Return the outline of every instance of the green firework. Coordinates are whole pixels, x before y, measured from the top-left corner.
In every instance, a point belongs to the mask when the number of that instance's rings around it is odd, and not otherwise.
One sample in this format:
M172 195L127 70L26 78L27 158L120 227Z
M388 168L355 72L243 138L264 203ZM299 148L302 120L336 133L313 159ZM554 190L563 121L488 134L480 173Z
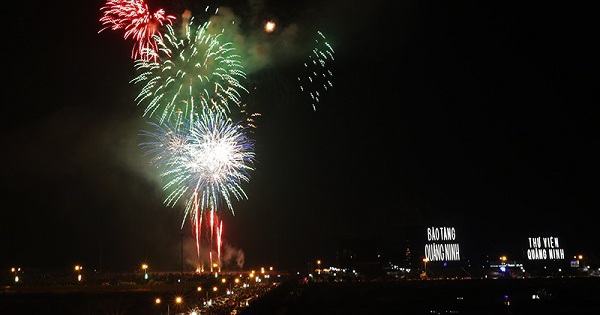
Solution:
M215 34L209 32L208 23L195 26L193 18L183 24L180 32L168 24L166 33L162 38L156 37L158 50L147 52L155 56L146 60L136 60L135 67L139 74L131 81L135 84L144 84L136 98L138 105L145 105L144 116L151 117L157 117L161 123L172 117L174 113L183 113L187 119L193 120L199 110L208 109L222 112L226 114L231 113L231 106L239 107L241 103L241 92L248 92L239 81L247 78L235 48L231 42L221 42L222 33Z

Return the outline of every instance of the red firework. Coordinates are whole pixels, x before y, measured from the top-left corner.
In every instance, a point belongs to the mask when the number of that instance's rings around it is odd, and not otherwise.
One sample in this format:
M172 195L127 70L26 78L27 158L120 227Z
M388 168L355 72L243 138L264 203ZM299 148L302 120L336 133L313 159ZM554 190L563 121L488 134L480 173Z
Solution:
M124 36L125 39L133 38L135 40L131 57L134 59L147 59L151 58L148 52L149 48L155 52L157 48L154 36L163 37L157 28L166 24L171 24L176 18L175 16L166 14L164 9L159 9L152 14L144 0L107 0L106 4L100 10L104 13L100 20L104 26L99 32L109 28L113 30L123 29L125 31Z
M203 216L207 216L207 231L204 233L208 235L207 240L209 244L209 257L210 271L213 272L215 261L213 261L213 246L216 247L217 257L216 263L218 272L221 272L222 258L221 260L222 244L223 222L219 217L215 210L210 209L206 211L200 209L198 201L198 194L194 192L193 207L194 209L192 218L192 229L195 239L198 257L200 257L200 250L202 241L201 239L203 232L202 230ZM214 237L216 237L216 244L214 244Z

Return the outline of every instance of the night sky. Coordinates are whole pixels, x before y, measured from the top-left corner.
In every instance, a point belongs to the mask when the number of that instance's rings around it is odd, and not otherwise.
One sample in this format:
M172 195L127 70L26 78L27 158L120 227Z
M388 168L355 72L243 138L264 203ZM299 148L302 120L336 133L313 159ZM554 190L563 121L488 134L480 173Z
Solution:
M527 5L502 2L410 1L214 1L240 17L244 35L262 32L261 22L270 17L278 21L278 30L264 41L280 39L284 30L296 30L294 55L277 57L249 74L247 105L262 114L252 135L256 142L256 168L244 188L249 198L234 203L235 216L223 209L227 254L242 257L247 268L268 264L290 269L306 267L307 262L319 259L334 263L339 242L349 239L372 238L394 246L403 242L407 231L418 231L424 239L426 226L456 226L463 252L473 257L524 247L528 236L559 236L567 253L578 251L597 257L600 247L595 217L598 210L599 116L597 26L594 9L578 3ZM4 48L2 125L5 145L2 151L2 213L0 219L0 268L19 265L25 268L68 269L77 262L101 270L133 270L143 261L160 270L178 269L182 231L187 256L194 256L188 222L181 230L182 208L165 207L159 180L138 145L145 120L134 100L139 88L129 83L135 73L130 54L132 41L123 39L120 31L99 32L102 0L63 4L34 0L21 3L4 24ZM305 60L299 57L317 30L323 31L335 51L333 88L324 94L315 112L295 82ZM180 15L184 8L200 11L206 1L151 1Z

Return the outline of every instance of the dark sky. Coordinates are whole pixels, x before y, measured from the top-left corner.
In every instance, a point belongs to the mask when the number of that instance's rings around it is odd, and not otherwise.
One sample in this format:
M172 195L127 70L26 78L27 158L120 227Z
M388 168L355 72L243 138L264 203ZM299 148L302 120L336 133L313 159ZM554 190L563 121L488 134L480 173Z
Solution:
M325 1L249 1L212 2L232 6L234 14L241 17L244 36L261 31L258 23L269 17L278 20L278 31L296 28L298 45L302 49L317 29L325 33L335 49L333 88L325 93L315 112L295 82L304 60L295 56L275 60L249 75L249 85L256 88L246 98L248 105L262 114L255 131L257 165L250 182L244 187L249 199L234 203L235 216L223 210L225 242L230 253L243 253L246 267L274 264L283 268L301 268L317 258L333 262L338 244L344 239L373 238L392 244L399 244L408 230L423 234L425 226L454 225L471 257L523 247L527 236L560 236L566 251L597 255L600 245L595 217L599 209L598 194L598 56L595 11L581 3L527 5L502 2L357 1L329 0ZM2 122L6 145L2 151L2 214L0 218L0 267L70 268L75 262L106 270L131 270L144 261L159 269L176 269L179 265L180 234L183 230L187 257L191 238L187 222L181 231L182 209L165 207L160 186L139 146L138 132L145 124L135 100L138 88L128 82L134 77L130 41L123 40L121 31L99 32L102 0L65 5L44 1L23 2L4 25L4 66ZM184 8L199 10L205 2L151 2L180 12Z

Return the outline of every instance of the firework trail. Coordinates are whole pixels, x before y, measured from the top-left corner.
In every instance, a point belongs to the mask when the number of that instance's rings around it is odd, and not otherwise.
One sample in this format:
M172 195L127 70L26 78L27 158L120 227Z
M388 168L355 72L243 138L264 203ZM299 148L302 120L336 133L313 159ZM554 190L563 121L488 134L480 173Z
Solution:
M212 252L214 243L214 238L216 238L217 261L219 269L218 270L220 273L222 264L221 253L222 243L223 221L219 219L219 217L215 210L211 209L208 211L202 211L198 202L198 193L194 192L194 198L192 224L192 229L196 244L197 256L200 257L201 242L203 233L207 235L206 239L209 244L209 260L211 273L213 270ZM203 219L204 216L209 216L208 220L206 232L202 229ZM215 225L216 227L216 234L215 231Z
M104 13L99 21L102 22L103 27L99 32L107 29L118 30L122 29L125 31L124 36L125 39L133 38L135 40L131 57L134 59L144 59L156 57L148 52L157 50L155 38L162 38L159 28L165 25L171 25L176 18L175 16L166 14L164 9L159 9L153 13L149 10L147 3L143 0L107 0L104 6L99 9Z
M218 261L218 270L220 273L221 269L221 257L222 239L223 225L223 221L221 220L218 227L217 228L217 247Z
M195 239L196 242L197 256L200 257L200 244L202 229L202 212L197 210L199 210L198 196L197 192L195 192L193 198L194 198L193 202L193 209L194 207L192 222L192 229Z
M331 78L333 74L328 65L334 60L334 51L330 44L326 40L325 36L318 30L315 42L315 46L309 55L309 59L303 64L308 74L303 77L298 76L298 81L300 89L303 93L307 93L310 98L311 104L314 110L316 111L316 105L320 100L322 89L327 90L332 87Z
M196 112L205 109L226 113L231 113L230 105L241 106L241 91L248 92L238 80L246 78L240 59L231 42L221 42L220 38L224 33L213 34L208 30L209 22L196 26L192 17L188 22L184 23L182 32L176 31L171 25L167 25L165 34L161 37L155 37L158 49L147 53L153 58L136 60L135 64L136 70L140 73L131 82L144 85L136 98L138 105L144 103L146 107L143 115L151 117L158 113L160 124L171 118L175 112L180 111L184 113L184 118L191 121L196 119Z

